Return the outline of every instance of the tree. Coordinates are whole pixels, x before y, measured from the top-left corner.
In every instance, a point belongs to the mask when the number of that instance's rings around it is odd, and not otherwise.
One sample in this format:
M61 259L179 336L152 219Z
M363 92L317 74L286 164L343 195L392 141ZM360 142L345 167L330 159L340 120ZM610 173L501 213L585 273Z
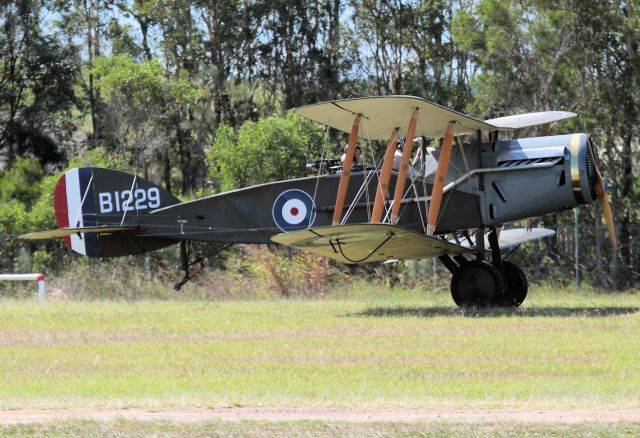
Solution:
M79 74L77 50L73 47L64 46L54 36L45 34L40 27L40 10L45 6L45 2L8 2L1 5L0 50L0 151L6 162L10 163L18 156L29 155L37 157L41 164L58 162L62 157L60 147L70 140L75 128L72 122L72 111L78 102L74 88Z
M117 151L122 155L130 157L131 163L135 168L140 170L147 178L153 170L152 161L163 162L163 156L171 154L171 124L167 123L175 112L184 107L195 105L201 93L187 80L166 77L163 66L156 60L136 62L128 55L118 55L112 57L96 59L93 71L99 79L95 86L102 91L106 110L104 123L108 130L110 147L106 150ZM164 174L166 188L171 189L170 174Z
M279 180L306 175L306 164L309 158L320 154L326 141L325 131L318 125L289 112L286 117L270 117L256 122L246 121L236 133L231 126L221 125L216 132L216 141L207 156L210 169L210 176L220 189L224 191Z

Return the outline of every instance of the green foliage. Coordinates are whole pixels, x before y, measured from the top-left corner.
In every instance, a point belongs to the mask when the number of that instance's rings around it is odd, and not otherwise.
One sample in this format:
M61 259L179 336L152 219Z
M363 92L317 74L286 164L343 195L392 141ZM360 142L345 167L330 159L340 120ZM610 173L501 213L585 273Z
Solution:
M207 156L210 167L210 177L224 190L228 190L273 181L306 175L305 163L311 158L320 154L325 140L325 132L321 126L309 121L290 112L284 117L271 117L255 122L245 122L236 133L230 126L223 125L216 131L216 140Z
M468 52L478 69L478 74L470 79L475 94L467 109L472 113L496 116L505 112L530 111L567 108L574 104L573 84L577 53L571 49L576 44L573 38L574 14L565 10L557 11L552 8L541 7L534 2L517 3L501 0L483 0L476 2L473 9L460 11L454 18L451 30L454 41L464 50ZM564 93L557 93L560 88Z
M29 155L38 159L42 164L58 162L62 157L60 146L68 144L75 127L72 122L72 110L79 106L75 88L79 74L78 52L76 45L66 44L55 36L47 34L40 25L41 14L47 2L4 2L2 8L0 39L0 151L8 163L12 162L16 157Z
M8 270L12 269L20 253L20 248L17 241L17 235L27 231L28 215L23 204L13 199L12 201L0 203L0 230L2 230L0 236L0 271Z
M31 268L28 255L28 246L18 240L16 236L38 229L49 229L53 221L53 211L50 206L42 211L40 207L41 203L44 173L36 158L22 158L18 157L10 167L0 174L0 271L9 270L17 266L27 270ZM44 224L45 228L38 228ZM24 261L26 255L27 262Z
M136 62L128 53L106 57L97 58L91 71L97 78L96 86L104 92L107 99L114 94L118 94L131 100L131 104L141 108L160 105L163 101L172 102L178 105L185 105L194 104L202 94L186 77L168 78L159 60L153 59L148 61Z
M65 169L65 172L73 168L89 166L113 168L126 172L133 172L133 168L130 164L130 160L127 154L124 155L108 152L103 148L98 147L83 152L83 153L72 158Z
M460 48L464 50L476 52L484 47L483 38L480 28L480 23L476 16L467 10L460 10L452 21L451 28L451 32Z
M96 82L97 87L101 89L107 98L114 93L122 93L132 99L132 103L143 107L157 102L157 97L162 95L166 80L163 67L158 60L154 60L143 62L136 62L127 54L109 56L95 59L91 72L99 78Z
M127 23L125 24L118 23L116 19L109 20L107 27L107 34L112 43L112 53L116 55L123 54L127 54L134 58L141 58L143 50L136 44L134 36L134 31L131 25Z
M17 157L12 167L0 173L0 203L4 202L8 202L13 199L29 207L39 195L38 188L38 184L44 175L44 171L36 159Z

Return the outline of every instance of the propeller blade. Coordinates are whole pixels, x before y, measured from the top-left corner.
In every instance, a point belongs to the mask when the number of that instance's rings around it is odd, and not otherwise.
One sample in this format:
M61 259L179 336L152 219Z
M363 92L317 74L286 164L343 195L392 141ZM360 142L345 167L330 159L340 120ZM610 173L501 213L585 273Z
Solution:
M613 215L606 192L604 181L598 167L592 145L590 142L589 147L595 170L596 181L595 188L597 197L602 209L605 219L613 251L615 252L617 248L617 236L616 238Z
M617 240L615 232L613 216L611 208L609 202L608 197L605 190L604 181L598 169L596 167L596 193L604 215L612 247L615 253L617 246Z

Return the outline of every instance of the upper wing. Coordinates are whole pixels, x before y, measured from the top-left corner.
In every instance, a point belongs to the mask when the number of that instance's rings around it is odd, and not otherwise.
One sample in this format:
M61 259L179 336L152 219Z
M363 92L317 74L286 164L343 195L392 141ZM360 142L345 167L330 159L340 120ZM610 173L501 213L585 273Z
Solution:
M419 108L416 131L415 136L436 137L442 137L450 121L457 122L455 134L460 135L480 130L494 130L495 126L418 97L410 96L384 96L380 97L357 98L332 101L304 106L295 109L296 113L302 116L347 133L351 131L355 114L362 114L363 118L361 124L359 137L371 140L387 140L395 128L400 128L401 135L406 135L409 120L414 109Z
M468 248L393 225L383 224L350 224L352 225L329 226L279 234L272 237L273 241L334 259L340 262L349 264L354 263L380 261L391 259L397 259L402 260L428 258L446 254L459 254L473 251Z
M575 113L563 111L550 111L521 114L491 119L483 121L415 96L386 96L357 98L338 100L303 106L295 109L296 113L307 118L347 133L351 131L355 114L359 114L363 116L359 137L369 140L387 140L393 129L400 128L400 135L406 135L409 120L414 109L419 109L415 136L442 137L450 121L457 122L455 134L462 135L477 131L510 130L542 125L574 117Z
M499 130L503 130L520 129L529 127L542 125L571 118L576 116L576 113L561 111L546 111L544 112L540 112L520 114L486 120L485 123L495 126Z

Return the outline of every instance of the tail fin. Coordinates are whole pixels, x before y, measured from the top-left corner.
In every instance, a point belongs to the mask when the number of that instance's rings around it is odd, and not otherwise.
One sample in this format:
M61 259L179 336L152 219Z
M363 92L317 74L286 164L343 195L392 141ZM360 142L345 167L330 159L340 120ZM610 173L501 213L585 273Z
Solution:
M160 238L148 238L137 236L125 227L136 227L141 221L141 217L156 209L180 203L178 199L167 191L140 177L111 169L91 167L69 169L58 181L54 191L54 209L58 227L66 229L99 227L103 226L114 227L121 227L124 231L114 231L110 233L84 232L63 236L66 243L74 252L93 257L109 257L143 253L172 244L172 240Z

